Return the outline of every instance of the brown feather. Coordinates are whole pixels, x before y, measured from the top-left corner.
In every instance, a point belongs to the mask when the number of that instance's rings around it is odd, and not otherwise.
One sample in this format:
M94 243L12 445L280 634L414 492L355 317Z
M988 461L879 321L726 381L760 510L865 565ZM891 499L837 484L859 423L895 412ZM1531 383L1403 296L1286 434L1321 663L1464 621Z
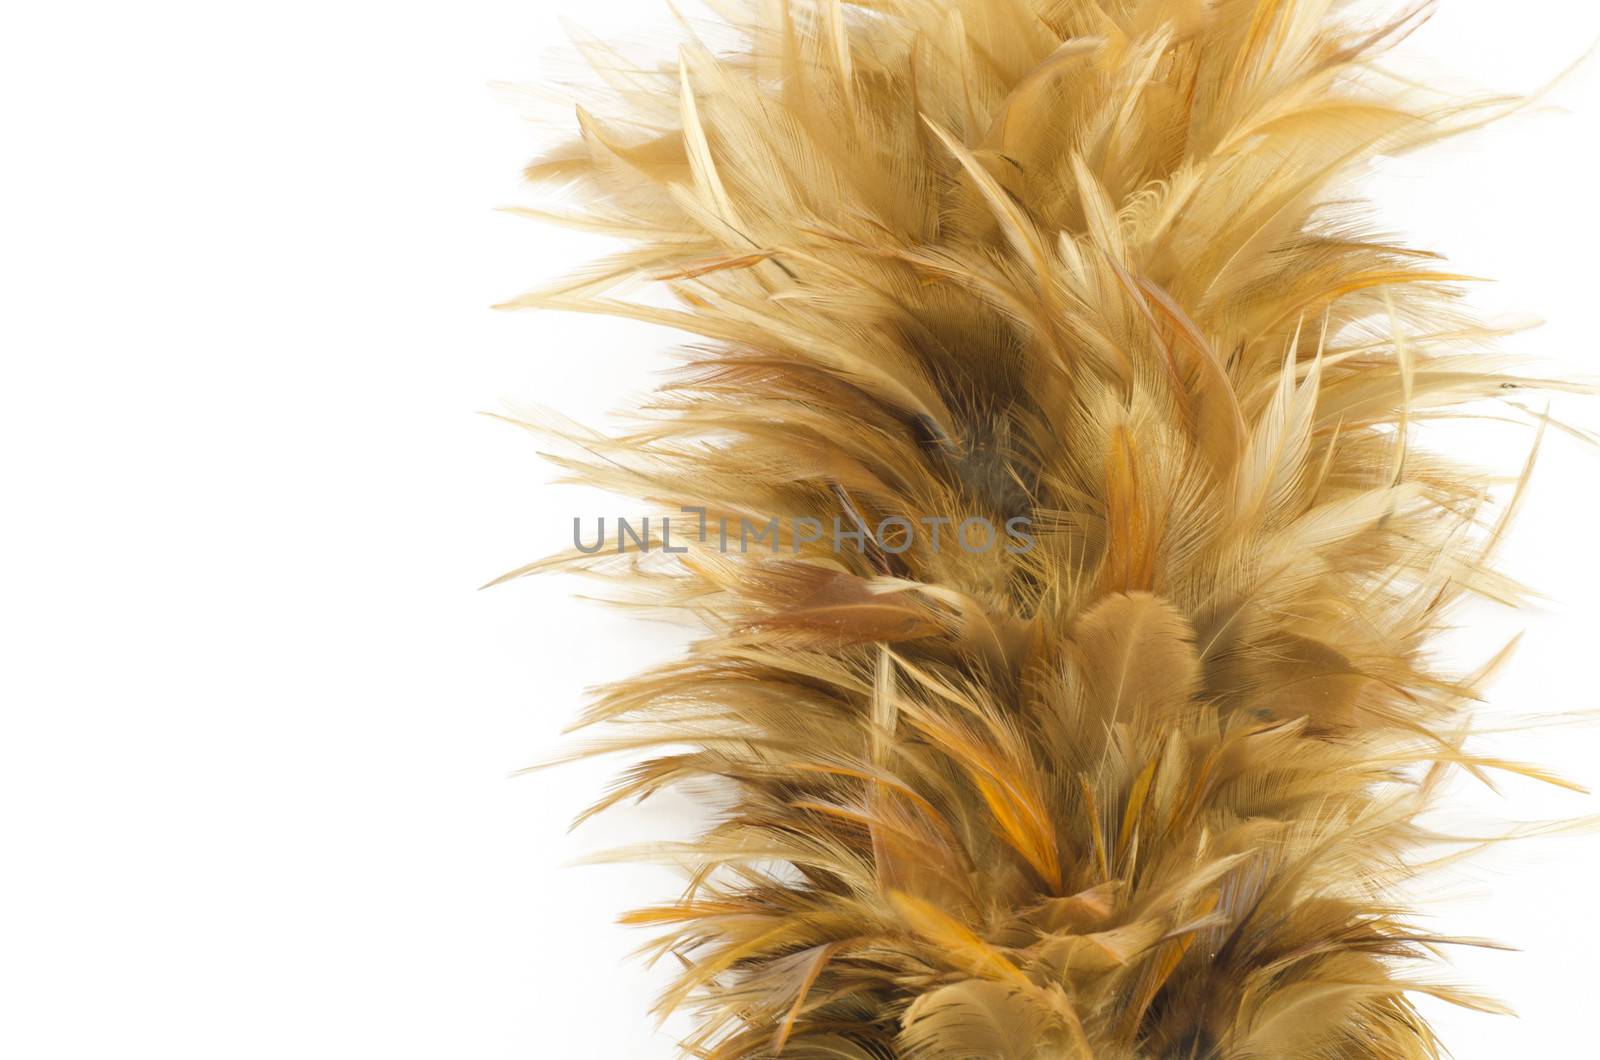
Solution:
M623 727L588 750L645 754L595 808L709 777L724 801L704 834L656 849L691 869L682 899L627 915L685 964L659 1008L694 1013L686 1055L714 1058L1241 1060L1422 1060L1444 1055L1410 996L1498 1012L1496 1003L1437 979L1439 938L1416 927L1397 890L1414 875L1481 843L1419 828L1448 774L1561 779L1474 745L1469 707L1487 675L1438 673L1428 654L1448 607L1469 595L1516 604L1523 591L1488 564L1529 477L1529 461L1501 513L1485 503L1493 477L1418 448L1416 425L1502 402L1509 418L1546 423L1507 396L1566 383L1521 374L1462 308L1464 276L1376 234L1335 183L1358 164L1436 142L1512 108L1504 99L1458 105L1371 75L1370 65L1414 20L1360 27L1331 0L727 0L716 4L741 41L724 55L693 41L660 67L635 67L594 41L582 45L611 87L616 113L577 112L578 137L528 169L529 177L577 187L590 212L527 211L631 241L622 253L510 305L611 314L682 329L708 340L620 437L557 428L578 445L559 465L584 482L719 519L781 522L770 547L722 550L713 535L662 556L659 530L611 555L572 553L512 573L579 568L695 622L705 633L684 658L605 689L583 722ZM1030 524L1033 547L970 549L957 529L972 519ZM801 539L794 520L861 531L860 549ZM625 294L653 279L671 304ZM943 548L922 528L945 519ZM880 533L897 516L919 532Z

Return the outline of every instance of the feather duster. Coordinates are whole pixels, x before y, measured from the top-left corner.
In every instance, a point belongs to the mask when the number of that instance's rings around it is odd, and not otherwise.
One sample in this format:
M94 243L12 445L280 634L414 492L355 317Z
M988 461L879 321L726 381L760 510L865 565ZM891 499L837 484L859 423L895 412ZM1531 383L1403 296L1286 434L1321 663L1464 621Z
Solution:
M1562 385L1517 374L1459 303L1465 281L1431 254L1379 236L1346 180L1360 166L1484 124L1514 102L1455 102L1386 74L1374 62L1417 18L1366 26L1332 0L732 0L714 5L738 43L715 49L692 33L673 63L637 68L599 44L585 46L610 93L576 115L581 135L529 167L531 179L582 190L585 209L547 218L626 239L622 252L513 305L616 315L681 329L705 339L621 437L578 432L572 475L647 503L653 517L507 576L560 567L612 576L703 629L686 657L604 689L581 722L612 733L588 749L638 757L596 810L690 781L710 795L713 824L661 850L690 869L686 891L625 915L684 967L659 1007L694 1014L684 1053L716 1060L1426 1058L1443 1050L1411 1002L1419 993L1490 1011L1497 1003L1445 980L1434 963L1445 940L1418 927L1398 893L1417 873L1459 849L1419 821L1452 773L1542 772L1468 751L1468 707L1483 676L1438 673L1426 653L1450 606L1468 595L1515 604L1520 590L1488 563L1516 503L1489 505L1490 477L1417 445L1421 426L1521 388ZM663 284L671 299L629 298L639 282Z

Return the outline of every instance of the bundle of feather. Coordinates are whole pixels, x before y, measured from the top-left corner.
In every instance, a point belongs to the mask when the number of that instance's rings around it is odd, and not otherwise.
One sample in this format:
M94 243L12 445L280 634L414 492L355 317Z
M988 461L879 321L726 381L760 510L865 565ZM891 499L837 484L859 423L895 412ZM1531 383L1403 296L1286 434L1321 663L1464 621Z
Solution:
M1486 563L1515 504L1488 504L1489 478L1417 447L1419 425L1540 381L1510 375L1435 256L1377 237L1339 182L1356 165L1480 125L1510 105L1504 99L1454 105L1387 74L1373 61L1416 20L1364 27L1328 0L755 0L715 5L741 43L715 52L691 33L676 62L641 70L595 42L585 46L616 107L578 115L582 136L530 167L532 178L584 189L587 209L554 219L632 241L622 254L513 304L622 315L705 337L625 437L583 436L574 475L650 503L658 522L615 548L533 564L612 573L706 628L685 659L606 688L582 722L626 726L591 749L643 752L597 809L691 780L716 794L707 831L658 851L689 867L687 892L624 920L654 927L684 970L660 1005L695 1013L685 1053L710 1058L1422 1058L1442 1049L1410 1000L1419 993L1492 1010L1494 1002L1443 981L1431 965L1446 940L1417 927L1396 892L1442 851L1419 819L1453 771L1530 770L1465 750L1468 708L1482 676L1435 673L1423 653L1448 607L1467 595L1515 603L1518 588ZM757 525L768 535L742 550L658 521L688 509L683 525ZM619 291L639 279L666 284L677 305L626 299ZM1020 538L974 540L985 525L1025 527Z

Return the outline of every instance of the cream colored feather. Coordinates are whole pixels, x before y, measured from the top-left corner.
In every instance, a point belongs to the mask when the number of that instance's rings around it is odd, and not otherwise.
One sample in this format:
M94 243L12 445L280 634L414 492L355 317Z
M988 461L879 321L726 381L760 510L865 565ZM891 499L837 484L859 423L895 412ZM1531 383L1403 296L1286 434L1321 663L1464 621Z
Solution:
M707 630L686 658L607 689L584 722L624 728L597 748L654 751L604 798L602 807L696 778L718 782L718 824L674 849L695 868L687 891L625 918L656 929L685 969L660 1006L697 1014L689 1056L939 1060L970 1058L1424 1058L1443 1052L1407 997L1421 993L1492 1011L1497 1004L1443 980L1433 958L1443 940L1414 927L1395 890L1438 852L1418 821L1451 770L1541 772L1469 754L1463 736L1476 680L1435 672L1424 651L1453 603L1470 594L1515 603L1519 589L1486 565L1505 523L1485 506L1489 478L1416 446L1413 426L1545 381L1519 377L1457 303L1465 278L1424 252L1387 242L1338 181L1364 160L1414 149L1492 118L1508 101L1461 105L1376 75L1369 63L1414 20L1364 28L1327 0L731 0L718 6L744 43L723 55L694 40L657 70L631 70L594 45L615 91L608 107L578 113L582 136L528 170L533 179L580 187L589 206L575 224L632 238L631 248L567 283L514 304L631 316L705 337L632 435L585 438L573 474L648 501L658 519L701 508L710 524L780 520L775 543L740 551L684 533L666 555L656 532L623 549L538 563L614 574ZM1031 549L953 547L962 520L1031 526ZM948 520L945 547L880 533L891 518ZM679 308L621 299L624 283L664 283ZM861 548L834 548L835 523L868 534ZM806 542L797 519L828 529Z

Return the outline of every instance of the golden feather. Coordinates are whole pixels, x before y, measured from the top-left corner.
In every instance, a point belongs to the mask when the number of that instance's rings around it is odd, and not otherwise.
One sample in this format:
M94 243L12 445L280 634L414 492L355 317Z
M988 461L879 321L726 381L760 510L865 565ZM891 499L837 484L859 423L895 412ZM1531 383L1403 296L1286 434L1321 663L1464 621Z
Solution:
M1559 778L1462 747L1476 679L1434 673L1424 652L1451 603L1470 594L1515 602L1519 589L1486 565L1507 519L1484 512L1485 474L1417 450L1410 424L1551 381L1509 375L1458 305L1465 277L1377 237L1332 185L1354 165L1475 127L1505 103L1461 106L1363 75L1410 19L1363 27L1324 0L732 0L718 5L743 44L723 55L695 42L657 69L633 69L595 44L628 111L577 115L581 135L528 172L581 187L591 212L557 219L632 240L632 248L569 283L512 303L615 314L682 328L707 338L633 433L586 438L566 469L587 481L719 523L779 520L768 545L726 550L713 533L679 540L687 550L637 565L632 583L708 631L684 659L611 687L585 719L627 730L596 748L647 753L601 806L701 777L724 781L729 799L713 829L672 849L695 870L681 901L629 915L686 964L663 1006L697 1014L687 1055L723 1058L1425 1058L1443 1051L1408 999L1417 992L1492 1011L1494 1003L1429 976L1437 939L1411 925L1394 888L1439 853L1416 825L1447 770ZM969 547L972 527L1028 526L1030 547ZM627 301L614 293L631 280L663 283L680 308ZM575 554L523 569L604 568L604 557Z

